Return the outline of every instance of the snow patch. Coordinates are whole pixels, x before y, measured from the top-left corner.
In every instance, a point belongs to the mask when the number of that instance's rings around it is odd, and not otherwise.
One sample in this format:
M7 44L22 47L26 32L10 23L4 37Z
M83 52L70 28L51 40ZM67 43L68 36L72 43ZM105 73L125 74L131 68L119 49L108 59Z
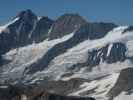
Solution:
M115 97L114 100L132 100L133 98L133 94L127 95L126 92L122 92L119 96Z
M110 44L108 48L107 55L108 57L110 54L110 52L112 48L113 44Z

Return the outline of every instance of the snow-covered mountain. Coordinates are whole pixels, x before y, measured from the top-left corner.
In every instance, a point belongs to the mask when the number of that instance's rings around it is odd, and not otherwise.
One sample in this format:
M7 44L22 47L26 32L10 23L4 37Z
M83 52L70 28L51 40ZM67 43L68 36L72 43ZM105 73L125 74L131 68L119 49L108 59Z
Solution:
M88 22L83 18L77 14L65 14L54 21L46 17L37 17L31 10L27 10L19 13L12 21L7 24L0 27L0 79L1 77L0 84L11 84L16 85L21 84L29 86L34 84L34 87L38 86L50 92L55 93L62 95L73 96L88 97L92 97L98 100L132 100L132 91L133 87L132 83L133 77L133 30L133 26L119 26L112 23L100 23Z

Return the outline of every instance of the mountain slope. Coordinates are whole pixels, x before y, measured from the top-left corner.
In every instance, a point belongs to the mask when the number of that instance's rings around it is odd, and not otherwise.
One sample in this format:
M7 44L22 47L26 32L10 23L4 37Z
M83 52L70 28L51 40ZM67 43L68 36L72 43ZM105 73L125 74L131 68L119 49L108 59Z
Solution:
M31 74L27 75L26 72L24 75L25 79L28 83L29 79L31 83L33 83L37 81L40 81L48 77L49 77L50 80L60 80L67 81L71 79L77 78L86 79L88 80L85 86L89 87L84 89L86 90L81 89L83 83L82 81L79 85L79 90L77 86L74 91L70 91L73 92L66 95L77 95L88 96L86 95L94 97L99 100L105 98L109 91L114 85L122 69L130 67L132 64L132 57L131 53L132 47L131 42L132 44L132 35L133 37L132 31L129 31L125 33L122 33L130 27L125 26L127 27L120 27L116 28L111 31L103 38L95 40L86 40L69 49L64 53L61 54L53 59L50 63L47 68L41 71L38 71ZM8 68L6 64L2 67L7 69L5 69L2 77L9 77L16 80L15 75L18 73L19 78L23 76L19 73L23 73L24 70L33 70L29 67L34 67L30 65L34 65L37 69L39 67L37 67L40 62L40 60L44 61L44 56L50 49L54 48L54 46L70 39L75 35L73 33L60 39L56 39L51 41L45 41L41 43L37 44L33 44L33 46L29 46L18 49L18 51L16 50L11 51L5 55L4 54L5 59L13 59L9 57L13 57L14 53L16 53L15 57L22 57L23 56L25 58L16 58L17 60L18 61L12 61L12 68L11 63L9 63ZM93 93L88 92L94 88L94 90L97 86L97 92ZM22 59L26 59L29 61L23 61L22 63ZM60 41L53 44L53 41ZM95 84L92 88L91 86L90 88L91 84ZM61 89L56 87L56 91ZM7 70L10 66L11 68L9 69L11 70ZM26 65L25 62L29 62ZM33 50L35 52L30 52ZM16 62L19 64L17 66ZM100 93L98 92L103 92L104 93ZM35 48L37 48L37 52L36 50ZM41 66L44 64L40 64ZM69 82L66 84L70 84ZM107 86L106 88L103 86ZM13 66L16 65L16 67ZM114 38L111 37L116 37ZM30 59L28 58L31 57ZM35 59L32 58L34 57ZM3 75L8 75L6 76ZM100 82L99 80L100 77ZM59 83L60 84L63 82Z
M39 86L43 89L53 93L57 93L62 95L73 96L89 97L93 97L97 100L122 100L121 96L126 98L132 96L132 77L133 55L133 26L118 26L114 24L110 23L100 23L88 22L84 20L81 16L73 14L66 14L60 17L55 21L52 20L47 17L43 17L39 18L29 10L22 12L12 21L6 25L0 27L0 47L2 48L0 51L0 84L17 84L30 86L32 85ZM19 34L16 32L20 27ZM15 38L18 34L19 38ZM10 39L13 42L9 42ZM129 84L126 87L125 84Z

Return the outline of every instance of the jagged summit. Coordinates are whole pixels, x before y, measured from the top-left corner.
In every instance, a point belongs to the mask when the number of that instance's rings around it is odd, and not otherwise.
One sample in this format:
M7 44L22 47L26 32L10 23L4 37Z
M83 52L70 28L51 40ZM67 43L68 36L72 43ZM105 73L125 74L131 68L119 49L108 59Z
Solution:
M53 39L61 37L67 34L71 33L76 30L80 28L79 27L88 22L78 14L67 14L69 13L65 14L61 16L58 18L57 19L53 25L52 26L52 30L50 34L50 39Z
M5 25L0 28L1 29L0 32L0 45L1 51L0 49L0 54L2 54L11 49L12 48L14 48L28 45L34 43L32 42L36 42L38 43L42 41L47 38L48 38L48 35L47 35L50 28L54 21L47 17L42 17L39 19L38 20L38 16L35 15L32 11L28 9L28 10L21 11L12 21Z
M28 9L26 10L20 11L17 15L16 17L24 18L31 17L32 18L33 17L37 17L36 14L33 13L32 10Z
M61 19L59 20L66 18L71 18L69 19L73 18L76 18L81 19L85 21L85 19L77 13L64 13L64 14L57 18L57 19Z
M32 40L36 42L37 43L38 43L48 38L48 35L52 25L54 22L55 21L45 16L42 16L42 18L41 16L36 24L36 26L31 36Z

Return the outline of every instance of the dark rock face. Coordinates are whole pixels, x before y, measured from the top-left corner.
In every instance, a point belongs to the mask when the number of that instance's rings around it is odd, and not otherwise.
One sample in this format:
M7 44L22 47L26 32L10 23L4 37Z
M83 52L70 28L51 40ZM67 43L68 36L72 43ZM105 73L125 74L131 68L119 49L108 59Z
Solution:
M11 49L12 45L15 44L14 38L15 36L14 32L10 37L9 34L7 34L3 32L3 34L0 34L0 55L4 54L5 53L10 49ZM10 42L9 43L9 41L10 41ZM12 41L12 42L11 43L11 41Z
M11 29L11 30L16 32L16 37L17 45L22 45L23 46L29 43L30 42L29 35L32 34L31 32L34 26L37 21L37 16L30 10L25 10L27 11L23 11L19 13L17 17L20 19L15 23L13 25L9 26Z
M90 39L91 40L102 38L111 30L116 27L118 26L112 23L88 23L80 27L79 31L78 29L76 33L79 34L84 35L82 34L86 34L86 38Z
M109 63L114 63L119 61L122 62L127 58L126 55L126 50L127 50L125 45L121 43L113 43L111 49L110 47L110 51L109 52L109 47L111 44L109 46L109 44L103 47L98 49L94 49L90 51L88 51L88 60L87 58L86 62L82 63L79 63L75 64L71 67L73 70L77 68L79 68L79 69L85 66L89 66L90 71L92 68L92 67L96 67L95 66L100 64L100 62L105 62L111 64Z
M126 58L126 46L124 44L120 43L113 43L111 49L110 47L110 52L109 50L109 46L111 45L108 45L104 47L99 49L95 49L91 51L88 52L89 56L88 55L88 60L87 61L89 66L94 66L98 65L101 61L103 62L110 63L114 63L118 61L122 61L121 62L125 60Z
M36 24L36 26L31 36L32 41L38 42L37 43L42 41L47 38L48 38L48 32L51 26L51 25L55 22L47 17L42 17Z
M4 86L0 86L0 100L21 100L21 98L19 96L19 92L17 91L20 91L16 88L15 88L12 86L11 85L7 86L6 85Z
M26 41L27 39L27 41L31 42L35 41L33 42L40 42L47 38L48 38L48 31L53 23L54 21L50 19L47 17L42 17L38 20L37 16L33 13L31 12L33 11L28 10L24 11L23 11L18 15L20 19L19 21L21 22L17 22L21 25L19 32L20 33L19 37L20 37L19 40L20 42L22 37L22 41ZM25 36L20 36L22 35L23 35ZM26 40L24 40L25 38Z
M52 94L50 95L45 96L43 97L42 95L41 99L39 96L39 99L37 99L38 97L33 100L96 100L94 98L88 97L76 97L70 96L66 97L68 96L63 96Z
M40 42L45 39L47 38L48 31L53 23L54 22L50 19L46 17L42 17L39 21L36 15L30 10L26 10L21 12L15 17L19 19L18 20L8 26L7 29L9 30L8 32L4 31L0 34L0 55L5 53L10 50L10 49L15 48L22 46L24 46L30 44L34 42Z
M111 99L109 100L114 100L112 99L117 96L122 92L124 91L128 94L126 95L131 95L129 94L133 93L132 91L133 87L133 68L127 68L121 71L118 79L116 83L112 89L110 90L108 94Z
M49 35L49 39L52 39L59 38L74 31L75 30L79 29L79 27L85 24L86 23L87 23L82 17L77 14L65 14L63 15L57 19L53 25L52 26L52 30L50 34Z
M99 49L95 49L93 50L88 52L88 57L87 64L90 66L94 66L99 65L100 61L104 61L106 58L108 47L109 46L105 46L105 47Z
M4 59L1 55L0 58L0 66L1 66L10 62L10 60ZM1 68L0 71L1 73Z
M110 53L106 58L107 63L113 63L118 61L122 61L121 62L125 60L126 58L126 53L127 49L125 45L126 44L118 43L113 43L113 45L111 49Z

